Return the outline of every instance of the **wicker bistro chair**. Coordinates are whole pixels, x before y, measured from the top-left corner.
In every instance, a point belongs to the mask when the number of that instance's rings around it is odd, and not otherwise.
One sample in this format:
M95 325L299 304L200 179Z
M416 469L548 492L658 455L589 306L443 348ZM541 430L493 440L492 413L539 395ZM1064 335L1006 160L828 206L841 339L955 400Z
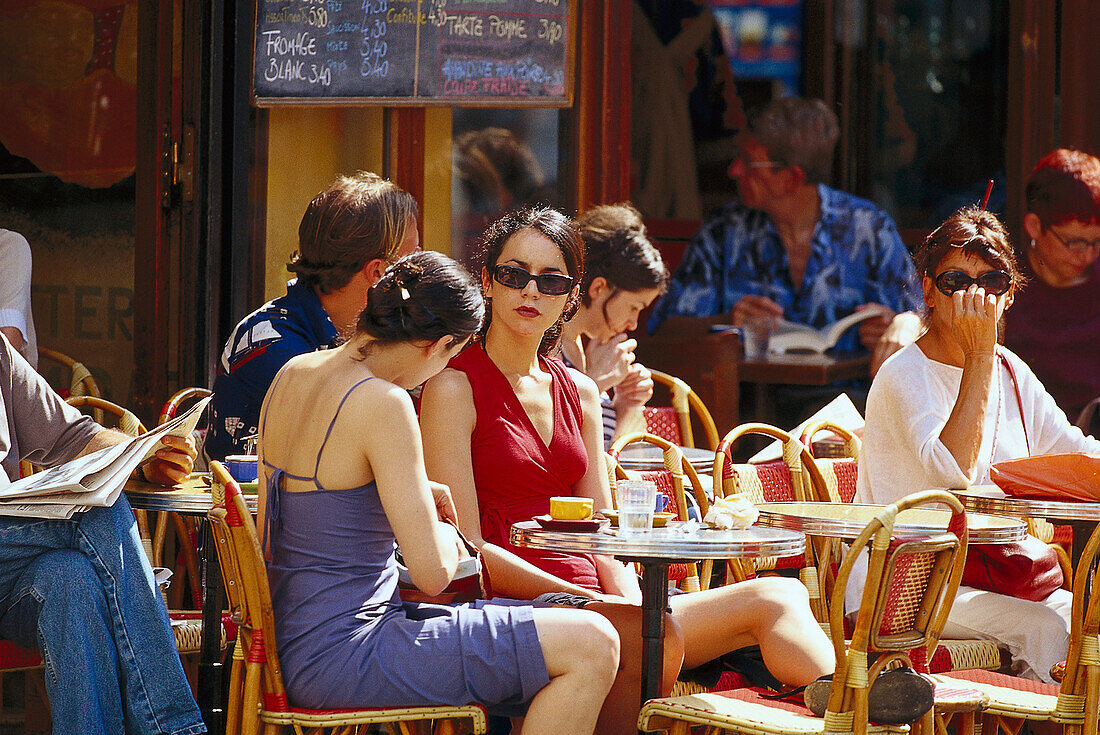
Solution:
M712 473L715 497L745 493L753 503L807 501L815 500L815 489L823 483L806 447L781 429L762 423L746 423L732 430L723 439L717 448ZM805 555L779 559L759 558L750 566L742 560L726 560L725 582L742 581L757 572L781 569L796 569L810 596L811 608L819 621L824 622L827 617L827 601L818 570L822 555L830 553L835 544L825 539L811 539ZM729 459L733 443L748 435L761 435L780 440L783 444L783 459L760 464L734 463Z
M157 565L163 560L168 540L168 530L175 532L176 547L175 564L173 569L174 575L186 575L190 587L194 609L202 609L202 591L199 573L199 561L196 543L199 531L198 519L186 517L174 512L168 512L164 523L158 522L153 537L153 552ZM209 389L198 387L180 389L168 399L160 411L157 422L158 426L175 418L181 405L189 401L198 400L213 395ZM200 448L201 459L201 436L195 436L196 443ZM194 434L205 434L204 430L197 430Z
M647 432L665 439L679 446L697 447L692 427L692 413L694 412L702 425L708 448L713 450L717 446L719 437L715 423L709 411L699 396L683 380L657 370L650 369L654 382L666 386L671 394L671 406L645 406L643 412Z
M817 488L818 500L824 502L853 502L857 488L857 474L858 458L861 447L861 439L848 430L827 421L819 421L808 424L799 439L808 449L821 475L826 496L822 497L821 488ZM830 432L840 439L839 453L828 456L822 456L823 443L813 440L822 431Z
M96 397L102 397L102 393L88 368L82 363L60 352L48 348L38 347L40 373L43 367L41 363L43 359L58 363L69 371L69 387L58 391L64 398L86 395Z
M656 484L659 492L668 498L668 508L674 510L679 520L689 520L687 486L692 490L691 498L699 510L701 520L709 508L709 501L696 471L675 444L658 436L640 432L625 435L615 441L610 449L608 467L613 503L617 509L616 480L627 479L651 480ZM627 472L618 462L618 457L623 449L633 443L648 443L663 450L664 469L656 470ZM702 563L702 574L697 563L670 565L669 579L677 582L686 592L709 588L712 561L707 560Z
M815 494L820 502L852 502L856 494L858 457L861 446L860 439L849 431L830 422L820 421L806 425L800 439L809 450L819 471L817 480L824 484L816 486ZM1000 650L994 641L974 639L941 639L928 664L929 669L933 674L974 668L996 670L1002 663ZM821 431L830 431L841 440L842 456L818 457L815 449L820 443L812 441ZM824 594L828 597L831 593L831 576L835 567L840 564L843 548L838 544L830 548L834 558L829 561L829 568L825 568L825 559L819 562L819 576L825 580ZM807 474L805 481L815 485L815 478Z
M993 672L975 670L936 676L937 681L950 685L962 685L978 689L990 697L990 703L984 717L983 735L1018 735L1027 720L1062 723L1065 735L1092 735L1100 731L1100 598L1096 563L1100 540L1099 526L1085 546L1074 577L1069 649L1060 686L1043 684Z
M850 645L845 643L843 620L843 595L834 596L829 618L836 659L836 670L825 716L818 719L803 705L764 698L759 688L649 700L640 711L639 728L645 730L670 729L673 735L687 735L692 726L703 725L706 735L728 732L750 735L781 735L895 733L907 732L909 727L868 723L868 694L871 683L884 668L899 662L919 666L935 644L962 576L967 538L965 512L957 499L944 491L923 491L884 508L853 543L838 572L838 583L846 584L856 560L869 547L868 574L861 605ZM948 532L929 538L897 542L891 539L895 517L906 508L940 502L950 507L954 515ZM928 713L920 724L923 732L933 733L934 713ZM868 666L868 652L882 652L873 665Z
M186 569L193 593L194 610L176 609L179 600L167 592L162 592L171 619L178 652L182 655L198 654L200 650L202 626L201 616L197 610L201 608L201 585L198 570L197 554L195 554L192 567ZM179 525L183 520L175 513L134 510L143 549L152 566L163 567L164 548L168 524L174 521ZM68 404L78 407L101 411L105 418L112 418L121 432L135 436L145 432L146 428L131 411L104 399L91 396L78 396L67 399ZM186 540L185 528L178 528L178 535L181 540ZM226 639L227 632L224 625L221 632L223 647Z
M252 516L248 511L239 486L220 462L211 462L213 508L208 514L232 614L239 631L232 665L227 713L227 735L263 733L273 735L289 725L297 735L320 733L329 729L350 735L363 732L371 725L386 724L391 733L412 733L407 725L435 721L435 734L455 733L456 722L463 722L475 733L485 733L487 724L485 711L478 705L386 708L353 710L309 710L290 706L284 686L275 641L272 605L263 555Z

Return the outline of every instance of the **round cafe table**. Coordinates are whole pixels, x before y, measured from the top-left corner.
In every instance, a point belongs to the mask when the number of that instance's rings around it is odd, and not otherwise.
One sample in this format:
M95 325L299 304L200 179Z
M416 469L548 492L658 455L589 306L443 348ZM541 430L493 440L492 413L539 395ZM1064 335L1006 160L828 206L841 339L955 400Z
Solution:
M878 505L819 502L759 503L759 525L799 531L808 535L852 539L859 535L867 524L880 513L885 506ZM1027 533L1026 524L1017 519L979 513L966 513L970 544L990 544L1018 542L1024 539ZM951 512L943 509L921 507L908 509L898 514L894 527L894 535L901 537L932 536L946 531Z
M596 532L568 532L544 529L535 521L524 521L512 525L510 539L515 546L566 552L612 555L623 561L638 563L642 568L643 649L641 703L658 696L659 679L663 666L663 653L664 613L668 603L668 566L674 562L713 559L789 556L805 553L805 537L800 533L778 529L751 527L747 529L719 530L703 527L696 523L671 523L665 528L649 530L633 536L619 536L618 529L606 527Z
M167 511L202 518L201 581L203 592L202 631L200 650L197 701L204 721L210 733L222 733L225 729L224 695L222 685L221 640L221 612L225 605L223 582L215 545L205 517L213 505L208 474L195 473L182 483L171 488L130 479L124 489L131 506L136 509L156 512ZM255 515L257 505L257 495L247 492L244 497L249 510Z
M1085 545L1100 519L1100 502L1007 496L999 487L992 485L977 485L967 489L955 489L951 491L968 511L973 511L1014 516L1020 518L1039 518L1064 522L1072 527L1073 534L1071 559L1075 569Z
M645 471L664 469L663 450L655 445L637 442L627 446L620 452L618 460L624 469ZM683 455L696 471L700 473L708 473L712 471L715 455L713 450L690 447L678 447Z

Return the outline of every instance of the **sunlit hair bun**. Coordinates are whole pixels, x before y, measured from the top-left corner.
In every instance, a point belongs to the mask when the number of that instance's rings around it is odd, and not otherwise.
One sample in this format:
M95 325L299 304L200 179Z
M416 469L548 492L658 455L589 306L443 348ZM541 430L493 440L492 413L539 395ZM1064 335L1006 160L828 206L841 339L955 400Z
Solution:
M421 251L404 257L388 268L378 283L369 290L367 305L358 319L357 329L374 338L374 345L409 341L434 341L450 335L454 344L478 332L484 319L485 309L479 284L463 266L443 254L432 251Z
M575 219L575 223L586 245L585 269L580 296L585 307L591 304L589 290L594 278L603 277L613 289L631 292L654 289L664 293L670 275L658 250L650 241L640 213L628 201L616 204L594 206ZM604 306L606 319L606 301Z

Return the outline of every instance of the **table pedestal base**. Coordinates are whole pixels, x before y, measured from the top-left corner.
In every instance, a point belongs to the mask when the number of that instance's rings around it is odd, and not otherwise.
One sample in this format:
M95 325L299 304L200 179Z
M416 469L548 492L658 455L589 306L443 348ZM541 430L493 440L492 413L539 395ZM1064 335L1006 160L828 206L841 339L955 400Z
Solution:
M635 559L619 557L622 561L639 563L642 568L642 633L641 704L643 705L649 700L660 696L660 679L663 669L664 614L668 606L668 571L671 561L648 559Z

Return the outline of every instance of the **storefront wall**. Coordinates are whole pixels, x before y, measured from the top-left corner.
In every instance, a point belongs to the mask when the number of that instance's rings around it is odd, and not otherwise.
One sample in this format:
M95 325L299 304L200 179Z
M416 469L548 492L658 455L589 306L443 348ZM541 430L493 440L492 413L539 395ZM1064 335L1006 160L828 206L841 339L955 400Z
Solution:
M217 29L219 19L202 16L212 4L136 0L107 7L91 0L27 1L0 10L0 89L13 104L0 121L0 226L24 232L35 257L34 306L41 345L65 351L88 364L114 400L126 404L134 396L135 352L141 357L141 370L160 370L157 391L210 382L212 363L185 357L196 334L206 354L217 354L231 324L262 300L282 293L301 215L311 196L340 173L362 168L383 172L419 196L424 247L467 256L473 213L484 217L531 196L510 192L492 208L473 209L456 162L456 141L470 131L505 128L529 150L540 170L542 189L535 198L573 210L638 194L657 169L640 158L631 120L654 110L631 111L632 54L638 54L637 5L626 0L579 0L575 100L569 110L496 111L362 107L281 107L252 112L251 143L243 151L215 121L189 142L178 120L180 106L208 104L209 87L193 83L201 67L173 50L148 86L138 92L143 64L138 8L174 8L168 20L157 18L153 46L180 47L180 27L195 13ZM1100 52L1093 41L1100 5L1090 0L1011 0L1003 42L1008 66L1006 89L995 92L1004 103L1006 210L1010 225L1018 214L1022 177L1041 153L1060 143L1095 149L1100 143L1095 76ZM867 79L859 54L873 47L875 28L894 29L910 3L884 0L804 0L803 91L848 111L850 101L885 87L881 77ZM151 104L146 88L185 98L169 106L170 137L183 171L201 149L247 170L247 183L222 192L202 178L171 181L169 200L206 217L200 205L245 221L236 231L255 231L254 238L228 240L222 230L212 230L214 241L170 211L156 230L134 224L164 202L148 200L135 150L164 134L141 109ZM887 139L858 117L849 117L835 174L837 182L869 197L892 186L874 171ZM207 56L225 67L225 102L246 94L231 72L235 59L212 51ZM243 246L254 254L242 256L247 275L226 276L225 258ZM158 238L176 238L176 244L164 250L155 274L146 267ZM200 327L218 299L233 306L212 328ZM844 32L852 12L865 13L859 44ZM182 290L198 279L212 292L193 304ZM712 186L722 173L717 165L696 174ZM730 108L725 121L733 130L744 111ZM158 364L144 365L155 334ZM689 54L680 70L687 74L697 58ZM688 210L700 217L705 197ZM194 269L195 256L212 265Z

